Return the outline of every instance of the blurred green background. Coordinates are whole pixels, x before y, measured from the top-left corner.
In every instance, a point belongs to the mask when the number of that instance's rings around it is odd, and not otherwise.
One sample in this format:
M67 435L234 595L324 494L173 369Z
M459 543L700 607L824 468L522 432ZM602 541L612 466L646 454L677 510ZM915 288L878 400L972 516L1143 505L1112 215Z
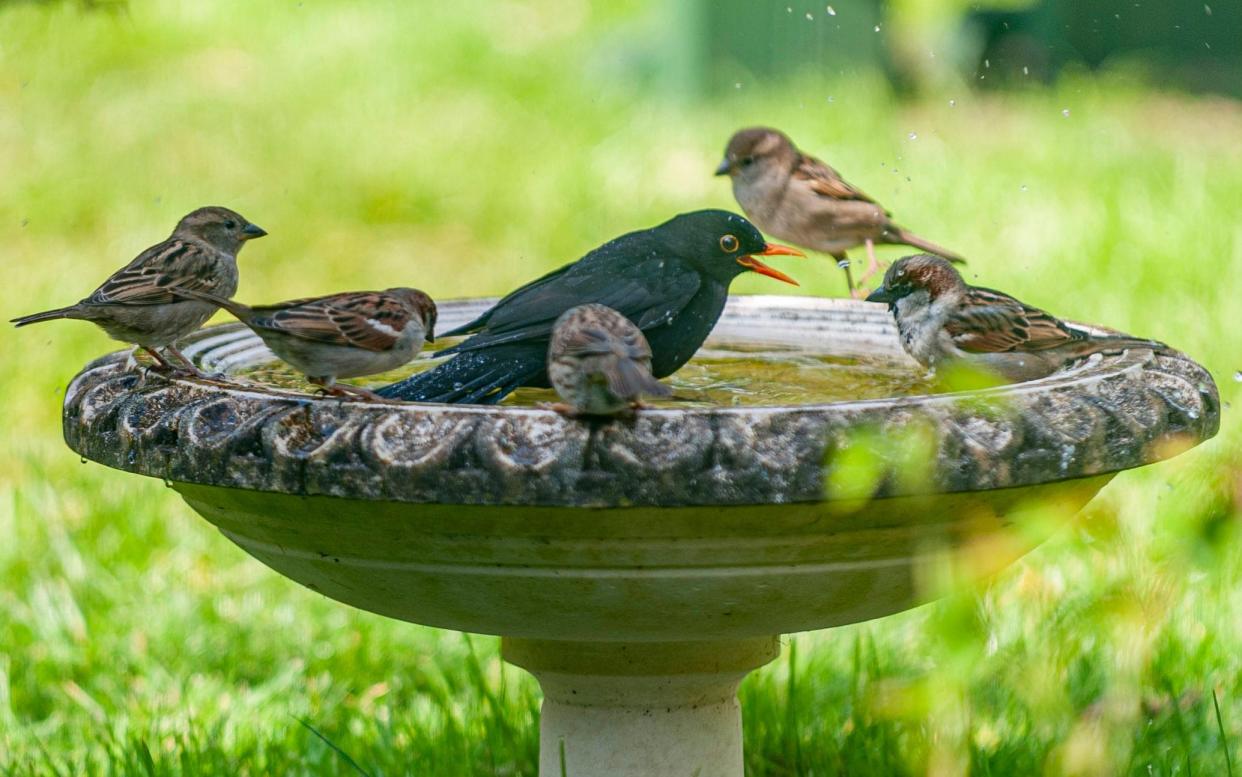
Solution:
M1226 404L1219 438L1173 461L1119 476L1072 526L988 583L885 621L790 638L786 656L743 686L750 775L1222 775L1242 768L1242 426L1230 404L1242 399L1242 219L1242 113L1226 51L1192 83L1149 51L1088 59L1053 54L1052 43L1007 47L1006 89L986 89L989 10L961 3L663 4L650 0L420 3L311 1L182 3L156 0L125 5L0 2L0 236L6 273L0 296L5 318L74 301L199 204L231 205L272 233L243 251L240 300L264 301L352 288L413 284L440 298L500 293L618 234L703 206L734 208L727 183L710 175L730 132L744 124L774 123L892 209L903 224L970 257L969 277L1065 315L1169 341L1212 369ZM497 641L399 624L337 605L278 577L212 531L161 484L79 462L59 438L62 389L84 362L116 347L91 325L66 321L4 334L0 358L5 433L0 451L0 774L353 774L339 747L371 775L533 774L538 688L497 658ZM828 260L788 264L807 294L841 295L843 282ZM1183 21L1231 30L1238 7L1185 5ZM1117 3L1117 13L1169 40L1166 15ZM737 283L740 293L786 293L766 278ZM1023 50L1048 59L1021 72Z

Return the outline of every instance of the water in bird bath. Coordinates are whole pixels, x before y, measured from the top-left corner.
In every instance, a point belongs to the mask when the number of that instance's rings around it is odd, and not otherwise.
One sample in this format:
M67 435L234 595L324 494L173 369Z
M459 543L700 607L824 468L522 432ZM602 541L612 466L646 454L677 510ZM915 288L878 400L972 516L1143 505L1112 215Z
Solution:
M664 381L675 390L672 397L650 403L658 407L692 407L814 404L841 401L934 393L938 388L911 362L845 357L797 347L709 342L688 364ZM276 361L242 371L237 377L280 388L308 391L314 389L286 364ZM401 370L346 382L375 389L440 364L433 351L427 351ZM558 399L551 389L519 389L504 400L503 405L529 406ZM445 348L451 343L435 344Z

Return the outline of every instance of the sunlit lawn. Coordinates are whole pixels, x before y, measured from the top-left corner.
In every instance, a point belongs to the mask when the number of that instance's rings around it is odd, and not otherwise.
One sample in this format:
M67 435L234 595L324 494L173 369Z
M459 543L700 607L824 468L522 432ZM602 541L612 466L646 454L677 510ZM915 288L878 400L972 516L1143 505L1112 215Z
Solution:
M750 774L1202 774L1242 773L1242 563L1239 539L1242 425L1227 403L1239 399L1242 364L1242 105L1219 100L1148 94L1121 78L1065 78L1056 90L987 97L965 90L899 103L870 75L773 87L752 83L714 99L689 99L639 77L660 54L651 19L630 1L601 12L582 3L134 3L126 14L83 14L72 5L0 4L0 303L6 318L75 300L199 204L232 205L272 234L243 251L240 299L262 301L350 288L413 284L440 298L501 292L615 235L700 206L733 207L727 185L709 174L730 131L745 123L777 123L895 211L904 224L969 256L971 276L1063 314L1166 340L1211 368L1227 404L1219 439L1173 462L1117 477L1084 516L986 587L891 619L788 640L796 648L743 686ZM86 360L115 347L87 324L67 322L5 333L0 358L5 440L0 452L0 774L346 774L354 770L325 738L372 774L533 774L539 691L530 679L497 659L497 641L401 624L340 606L280 578L230 544L159 483L81 463L59 439L62 388ZM812 294L841 294L840 273L824 260L782 264ZM749 279L737 291L785 293L768 279Z

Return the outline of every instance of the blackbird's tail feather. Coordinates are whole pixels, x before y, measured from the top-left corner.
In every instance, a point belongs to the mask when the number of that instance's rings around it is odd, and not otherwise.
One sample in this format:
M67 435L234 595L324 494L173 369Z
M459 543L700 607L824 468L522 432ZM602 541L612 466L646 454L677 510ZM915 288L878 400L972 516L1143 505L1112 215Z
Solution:
M544 371L544 348L523 347L490 349L460 353L449 361L429 371L417 374L397 383L378 389L377 393L384 397L409 401L472 404L496 404L515 389L525 385L537 384Z
M667 396L673 393L671 389L655 379L648 370L643 368L638 361L631 358L619 357L605 373L608 383L609 391L619 397L631 397L636 398L643 395L657 397Z

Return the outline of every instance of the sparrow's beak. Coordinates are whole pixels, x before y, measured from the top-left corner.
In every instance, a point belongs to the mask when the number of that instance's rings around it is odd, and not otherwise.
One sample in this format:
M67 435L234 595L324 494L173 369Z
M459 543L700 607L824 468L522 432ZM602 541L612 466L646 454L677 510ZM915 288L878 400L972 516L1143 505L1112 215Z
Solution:
M429 327L425 334L425 341L428 343L434 343L435 339L434 334L434 328Z
M265 230L252 223L248 223L241 231L244 240L248 240L262 237L268 234Z
M888 303L892 302L896 299L888 288L884 286L880 286L870 293L864 301L880 303Z
M798 286L798 282L791 277L763 263L752 256L742 256L737 259L738 264L749 270L793 285ZM785 250L779 252L767 251L763 252L764 256L774 253L784 253L800 255L790 249L786 249L782 246L776 246ZM769 250L773 247L769 245Z
M732 169L732 165L729 159L725 157L714 171L714 176L729 175Z

